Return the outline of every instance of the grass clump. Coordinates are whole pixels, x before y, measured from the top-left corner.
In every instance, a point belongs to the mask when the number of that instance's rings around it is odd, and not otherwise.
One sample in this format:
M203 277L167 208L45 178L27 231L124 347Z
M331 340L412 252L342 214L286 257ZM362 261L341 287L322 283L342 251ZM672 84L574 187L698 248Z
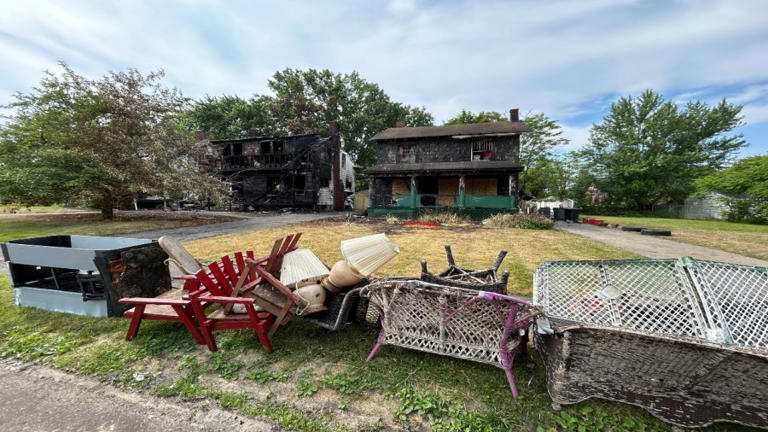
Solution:
M443 211L437 210L435 211L428 211L422 214L418 217L418 221L425 222L433 222L445 225L462 225L470 222L466 216L449 211Z
M512 214L500 213L483 220L483 225L494 228L507 228L530 229L542 230L543 229L550 229L554 227L554 223L549 218L536 214L530 214L516 213Z

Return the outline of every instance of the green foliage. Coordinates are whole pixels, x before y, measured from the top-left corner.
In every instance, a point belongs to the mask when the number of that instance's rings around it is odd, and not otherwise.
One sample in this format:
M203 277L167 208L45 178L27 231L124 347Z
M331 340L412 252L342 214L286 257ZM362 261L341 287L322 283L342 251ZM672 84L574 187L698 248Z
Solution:
M558 430L570 432L607 431L619 431L623 432L640 431L649 431L666 430L655 426L649 426L642 422L636 420L629 416L623 417L612 416L602 410L597 410L589 406L583 406L577 409L577 407L562 411L551 416L558 427Z
M272 371L264 369L256 369L250 371L246 373L245 378L253 380L263 384L271 381L284 382L288 381L290 378L290 373L283 371Z
M395 102L376 84L361 78L357 72L346 74L337 74L327 70L298 70L289 68L275 73L267 84L274 96L256 95L247 100L234 96L208 97L198 102L184 117L188 128L209 131L212 138L230 138L243 137L253 132L263 135L316 133L321 136L328 136L328 126L331 121L339 121L345 151L351 154L356 164L365 167L372 165L375 160L375 147L369 140L373 135L402 121L408 126L423 126L432 124L434 117L423 108L413 107Z
M551 229L554 225L550 219L538 214L532 214L516 213L512 214L502 213L494 215L487 219L483 220L483 225L494 228L508 228L531 229Z
M267 96L254 96L247 100L231 95L224 95L216 97L208 96L195 102L191 109L185 112L182 117L188 128L207 132L210 139L225 139L246 137L252 134L261 135L273 135L281 132L276 126L271 116L271 107L272 99Z
M727 134L741 126L741 107L723 101L712 107L698 101L689 103L681 110L673 101L666 101L660 94L648 89L638 97L624 97L612 104L610 113L601 122L593 126L589 145L579 154L589 166L599 188L606 192L611 206L632 209L648 209L656 203L680 203L694 191L694 180L723 167L736 150L746 145L740 134Z
M305 379L301 379L297 384L297 389L300 396L307 397L311 397L319 391L319 387L317 383L311 382Z
M220 374L218 375L227 380L236 380L239 376L239 371L245 365L241 362L228 360L221 352L216 352L211 355L208 365L208 370Z
M725 201L729 208L728 219L732 221L742 221L754 223L768 223L768 154L741 159L725 170L715 172L698 180L696 185L700 193L709 192L719 193L728 196Z
M482 111L476 114L463 109L460 113L445 122L444 125L476 123L494 122L507 120L507 118L499 112L493 111L486 112Z
M373 383L358 376L345 373L344 373L322 377L322 381L325 386L345 396L358 395L375 387Z
M552 150L568 144L569 140L562 136L563 132L561 124L542 113L528 114L523 120L533 131L521 135L520 162L527 169L520 174L520 188L524 189L536 197L554 196L565 197L571 171L566 161L556 156Z
M16 93L14 102L5 107L15 111L7 125L0 130L0 195L5 200L28 204L48 204L67 199L97 199L101 204L104 217L112 218L112 206L119 200L132 199L141 194L157 194L179 199L189 192L215 196L221 189L221 182L198 172L193 163L194 157L191 137L176 119L189 101L174 89L164 88L161 83L163 72L155 72L143 75L133 68L123 72L112 72L99 79L87 79L63 63L61 74L47 73L30 94Z

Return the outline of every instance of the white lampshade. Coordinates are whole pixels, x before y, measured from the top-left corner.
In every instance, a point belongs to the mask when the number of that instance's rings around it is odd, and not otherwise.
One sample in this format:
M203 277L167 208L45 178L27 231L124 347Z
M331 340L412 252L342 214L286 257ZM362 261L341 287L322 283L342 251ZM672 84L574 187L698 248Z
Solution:
M289 288L298 288L308 284L318 284L322 278L329 274L329 270L311 250L307 249L298 249L284 255L283 261L281 266L280 281Z
M399 248L387 238L385 234L381 233L342 241L341 246L342 255L353 269L363 276L368 277L398 254L400 253Z

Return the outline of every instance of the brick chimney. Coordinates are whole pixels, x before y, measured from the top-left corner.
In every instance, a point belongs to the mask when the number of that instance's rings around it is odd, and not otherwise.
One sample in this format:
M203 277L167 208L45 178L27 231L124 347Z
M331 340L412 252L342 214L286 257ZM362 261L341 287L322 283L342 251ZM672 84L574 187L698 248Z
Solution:
M195 132L195 141L197 142L202 141L208 139L208 133L204 131L200 130L199 130Z
M395 127L398 128L402 128L406 126L404 121L399 121L397 122Z
M519 120L519 110L518 108L514 108L509 110L509 121L514 122L520 121Z

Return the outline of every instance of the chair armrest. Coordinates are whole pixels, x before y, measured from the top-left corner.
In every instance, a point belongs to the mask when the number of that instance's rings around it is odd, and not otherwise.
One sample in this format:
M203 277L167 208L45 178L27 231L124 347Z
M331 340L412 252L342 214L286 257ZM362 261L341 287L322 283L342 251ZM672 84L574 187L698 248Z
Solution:
M214 296L205 296L205 297L190 299L192 300L210 302L220 303L225 304L254 304L256 299L244 297L236 297ZM184 298L189 298L185 296Z
M477 296L483 297L487 299L492 299L496 298L511 301L525 305L531 305L531 302L525 299L520 298L512 296L486 291L479 291Z
M189 299L167 299L145 298L123 298L118 300L119 303L124 304L133 304L156 305L185 305L189 304Z

